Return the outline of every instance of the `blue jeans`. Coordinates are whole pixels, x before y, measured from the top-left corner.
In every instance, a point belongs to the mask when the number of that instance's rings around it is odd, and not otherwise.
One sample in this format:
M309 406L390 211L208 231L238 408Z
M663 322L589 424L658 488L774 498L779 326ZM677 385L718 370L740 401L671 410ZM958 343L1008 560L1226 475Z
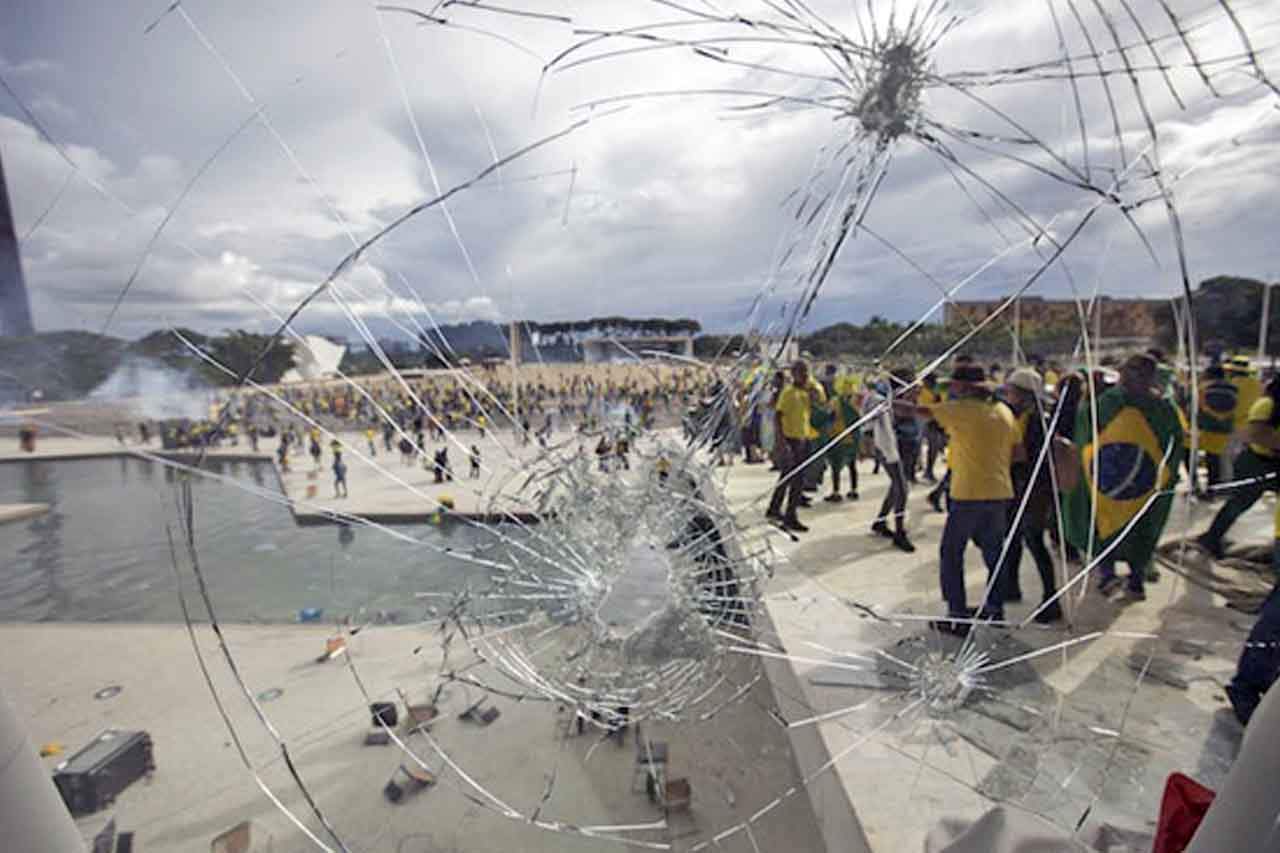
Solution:
M949 617L968 618L967 600L964 577L964 553L970 539L980 548L988 570L990 590L982 608L983 614L998 619L1003 619L1003 582L990 582L992 575L998 572L1001 552L1006 531L1008 501L1002 500L952 500L950 504L940 546L940 581L943 595L947 602Z
M1278 582L1263 604L1257 620L1250 632L1238 663L1238 670L1225 690L1237 717L1246 724L1266 692L1280 674L1280 582ZM1280 543L1277 543L1273 556L1273 568L1280 572Z

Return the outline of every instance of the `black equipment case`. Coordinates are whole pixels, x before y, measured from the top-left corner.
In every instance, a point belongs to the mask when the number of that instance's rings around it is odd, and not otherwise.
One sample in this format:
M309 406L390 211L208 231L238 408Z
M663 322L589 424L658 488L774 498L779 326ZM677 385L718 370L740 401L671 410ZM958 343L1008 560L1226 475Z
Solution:
M108 729L99 734L87 745L55 768L54 782L70 812L76 816L93 813L110 804L119 793L139 778L154 770L154 763L151 738L147 732Z

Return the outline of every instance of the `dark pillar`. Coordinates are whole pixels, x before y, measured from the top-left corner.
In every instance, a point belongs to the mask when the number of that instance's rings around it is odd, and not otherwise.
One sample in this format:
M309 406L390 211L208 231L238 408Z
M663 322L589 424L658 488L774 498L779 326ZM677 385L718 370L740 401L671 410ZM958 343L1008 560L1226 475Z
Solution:
M20 260L19 249L4 175L2 159L0 162L0 336L28 336L34 333L29 301Z

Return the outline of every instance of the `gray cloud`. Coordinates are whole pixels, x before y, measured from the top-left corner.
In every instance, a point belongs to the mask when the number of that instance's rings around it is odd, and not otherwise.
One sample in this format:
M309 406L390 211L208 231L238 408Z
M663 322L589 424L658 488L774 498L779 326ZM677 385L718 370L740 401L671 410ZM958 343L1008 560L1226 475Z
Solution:
M237 137L193 187L146 262L112 328L130 336L167 322L199 328L270 326L256 298L284 312L332 269L352 246L332 207L360 240L435 191L401 98L401 83L442 187L469 179L500 153L509 153L586 115L574 105L623 93L691 87L817 91L820 85L711 62L683 50L637 53L540 78L540 64L494 38L419 25L406 15L382 16L400 75L393 75L372 8L333 0L298 8L196 6L190 13L256 98L319 194L267 130L256 124ZM389 314L405 323L417 295L442 322L513 315L545 320L608 313L692 315L719 329L740 327L795 220L787 196L806 182L819 146L840 146L850 129L823 111L732 112L739 100L705 96L637 102L515 163L454 199L448 207L476 271L473 276L441 210L427 211L387 237L341 290L367 319ZM234 82L174 13L143 35L161 8L141 0L117 4L25 0L0 38L0 71L81 170L23 249L36 320L44 328L99 328L166 211L198 169L252 111ZM1217 79L1227 98L1212 98L1192 68L1178 67L1169 75L1188 108L1179 110L1160 75L1145 73L1141 85L1159 125L1167 178L1195 169L1176 185L1192 274L1275 275L1270 224L1260 213L1278 181L1275 122L1252 123L1275 102L1236 69ZM869 227L942 281L956 282L1008 247L1005 238L1023 239L1012 213L974 180L950 176L939 156L903 141L867 220ZM931 90L926 113L948 125L1011 138L1020 134L995 111L1011 116L1064 160L1101 168L1117 157L1105 91L1096 79ZM1135 213L1163 265L1156 267L1130 225L1112 209L1099 214L1065 256L1078 286L1122 295L1176 294L1176 256L1163 208L1153 203ZM864 234L847 246L809 325L869 317L915 318L937 300L937 288L879 243ZM944 75L1055 60L1060 50L1045 4L964 3L970 15L939 47L935 71ZM0 138L20 233L30 227L58 194L70 169L11 102L0 98ZM1002 157L947 140L962 162L1036 219L1064 235L1097 198ZM565 26L459 11L456 19L492 29L548 57L571 39ZM1221 14L1179 1L1202 56L1237 56L1236 37ZM1037 256L1024 248L1011 253L965 289L966 297L1005 294L1037 267ZM830 73L830 66L808 48L772 45L734 55L808 73ZM576 9L582 26L652 20L657 8L618 0ZM1140 150L1143 127L1137 96L1123 77L1108 78L1127 140ZM1276 12L1262 3L1242 3L1239 10L1264 47L1274 47ZM323 300L304 316L303 327L352 333L333 302ZM1061 172L1047 151L1012 142L997 147ZM1121 195L1134 199L1153 192L1144 168L1133 169ZM1066 294L1068 280L1057 270L1035 286L1036 293ZM795 262L784 270L772 306L794 296ZM1187 59L1177 43L1161 42L1162 59L1176 67ZM833 20L855 33L844 4L829 3ZM1153 0L1130 3L1151 23L1159 12ZM1084 143L1073 110L1076 93L1085 106ZM1079 30L1068 30L1068 52L1085 50ZM133 210L98 196L91 179Z

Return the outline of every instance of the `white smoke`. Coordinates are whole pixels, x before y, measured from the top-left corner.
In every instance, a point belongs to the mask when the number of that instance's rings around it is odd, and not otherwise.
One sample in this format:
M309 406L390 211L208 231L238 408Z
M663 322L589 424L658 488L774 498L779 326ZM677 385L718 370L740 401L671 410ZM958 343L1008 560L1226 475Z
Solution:
M144 359L131 359L122 364L102 383L90 392L89 399L126 405L139 416L153 420L180 418L201 419L207 417L211 397L209 389L195 375Z

